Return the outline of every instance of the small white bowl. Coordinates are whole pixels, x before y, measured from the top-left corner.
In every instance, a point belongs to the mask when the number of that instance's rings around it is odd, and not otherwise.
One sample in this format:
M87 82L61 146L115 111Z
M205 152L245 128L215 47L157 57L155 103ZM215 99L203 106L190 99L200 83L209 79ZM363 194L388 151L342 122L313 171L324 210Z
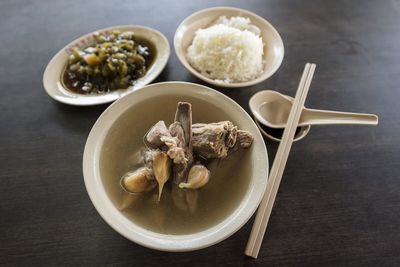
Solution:
M142 87L153 81L161 72L167 64L170 54L170 48L167 38L160 32L154 29L148 27L135 25L122 25L101 29L84 35L73 41L60 50L50 61L45 70L43 77L43 84L48 95L57 101L70 105L85 106L101 104L112 102L124 95L132 91ZM103 94L91 95L86 95L75 93L70 90L65 88L61 80L66 67L68 58L71 53L73 47L82 47L89 45L93 42L93 35L95 32L104 33L109 32L114 30L118 30L122 32L132 31L139 37L149 41L155 46L156 54L152 64L144 76L138 79L133 86Z
M281 141L281 139L274 136L263 129L261 122L258 121L254 116L254 120L262 135L274 141L279 142ZM308 133L310 130L311 126L309 125L305 126L302 126L297 134L295 134L293 141L295 142L300 140L304 138ZM275 130L277 129L272 129L272 128L270 129Z
M211 84L222 87L244 87L257 84L265 80L274 74L281 64L284 56L284 48L282 40L279 34L271 24L263 18L249 11L237 8L229 7L215 7L198 11L185 19L177 28L174 38L174 46L176 54L183 65L194 75L200 79ZM201 28L206 28L221 16L231 17L240 16L249 18L252 24L256 25L261 31L261 36L264 43L264 69L261 75L251 81L235 83L223 83L204 76L190 65L186 57L188 48L191 44L197 30Z
M248 104L251 112L253 114L255 122L259 129L262 134L266 137L274 141L280 142L282 140L267 132L262 126L270 128L272 130L274 130L268 122L263 116L261 111L262 107L266 103L274 101L275 98L278 92L271 90L263 90L254 94L250 99ZM311 125L304 126L300 126L300 130L295 135L293 141L298 141L302 139L307 135L311 128ZM284 96L293 101L294 99L289 96ZM280 128L283 134L284 128Z
M260 203L266 187L268 174L268 160L267 151L262 136L251 118L236 102L224 95L210 88L192 83L178 82L166 82L149 85L122 97L105 110L93 127L87 139L83 157L83 170L85 185L91 200L98 212L111 227L126 238L146 247L164 251L190 251L210 246L227 238L241 228L250 218ZM105 165L101 166L101 157L111 167L113 160L108 161L107 153L124 153L136 130L140 132L136 134L142 137L144 129L140 129L136 122L132 122L132 117L139 116L138 122L143 123L151 117L159 119L165 119L172 116L169 112L175 109L177 101L186 101L194 103L194 122L199 122L206 117L211 120L220 120L222 116L224 119L233 121L240 128L248 131L254 136L254 142L241 158L241 163L247 166L244 177L248 177L248 184L237 204L229 214L220 221L203 230L189 234L178 235L162 234L146 229L136 224L122 213L113 202L107 190L107 185L102 178L107 176L104 171ZM159 113L155 114L154 110L161 106L167 107L168 112ZM153 111L142 114L139 107L145 105ZM204 114L195 113L196 109L205 111ZM206 112L213 109L213 112Z

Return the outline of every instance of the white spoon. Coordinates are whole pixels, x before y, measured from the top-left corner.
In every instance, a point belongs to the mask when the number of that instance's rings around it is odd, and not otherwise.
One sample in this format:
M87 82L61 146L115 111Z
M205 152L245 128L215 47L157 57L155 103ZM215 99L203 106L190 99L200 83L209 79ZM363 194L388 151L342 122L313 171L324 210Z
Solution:
M286 124L293 102L293 98L290 97L271 90L265 90L257 93L252 96L249 102L250 108L253 114L260 123L272 128L285 128ZM352 113L313 109L309 109L304 107L303 108L298 126L333 124L343 124L366 125L378 125L378 118L376 115L372 114Z

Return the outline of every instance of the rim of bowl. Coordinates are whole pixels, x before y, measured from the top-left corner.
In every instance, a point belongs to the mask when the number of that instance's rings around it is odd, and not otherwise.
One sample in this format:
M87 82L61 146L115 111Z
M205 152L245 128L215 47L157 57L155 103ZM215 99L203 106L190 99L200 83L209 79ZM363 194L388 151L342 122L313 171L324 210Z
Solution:
M222 6L214 7L203 9L191 14L182 21L177 28L174 35L174 40L173 40L175 52L178 58L181 63L187 70L198 78L210 84L221 87L232 88L246 87L254 85L262 82L271 77L278 70L282 63L284 56L284 45L281 37L279 33L272 24L262 17L250 11L243 9L234 7ZM272 31L276 36L282 49L281 57L280 55L279 59L279 63L266 75L263 76L264 72L258 77L252 80L244 82L228 83L219 83L214 80L203 75L191 66L187 60L185 56L185 52L182 48L183 53L178 53L178 48L182 46L178 41L177 33L183 26L185 22L196 16L200 14L209 12L215 10L225 10L241 12L248 15L253 16L259 19L265 23Z
M132 92L114 102L103 112L95 123L88 136L83 155L83 174L86 189L93 204L100 215L113 229L126 238L140 245L157 250L175 252L190 251L204 248L215 244L229 237L241 228L251 217L257 208L266 189L268 173L268 156L266 147L262 137L255 123L244 109L232 99L217 91L208 87L188 82L163 82L149 85ZM109 129L118 117L132 107L131 97L138 102L152 98L151 89L158 92L154 94L160 95L159 86L173 89L161 91L167 95L175 91L180 91L187 96L218 99L219 103L225 102L227 106L234 106L237 113L242 115L247 124L251 126L255 141L259 145L253 147L256 156L252 162L253 166L253 177L241 202L229 216L215 225L202 231L191 234L179 235L172 235L156 233L145 229L137 225L122 214L112 203L105 191L100 175L98 160L100 156L101 147Z
M110 103L133 91L137 90L149 84L157 78L167 65L171 52L169 41L163 33L153 28L141 25L132 25L127 24L123 25L119 25L98 29L80 36L67 44L56 53L51 59L47 65L43 74L42 80L43 86L47 94L53 99L61 103L77 106L89 106ZM130 86L125 89L119 89L105 94L101 94L93 96L84 95L75 93L64 87L61 81L62 72L64 71L66 62L63 62L61 70L56 72L57 80L56 84L48 80L52 76L50 72L54 64L56 64L57 59L65 53L65 50L82 40L91 36L96 32L101 32L122 29L124 28L139 29L153 33L162 39L166 47L165 54L160 57L158 61L154 61L151 67L148 71L152 69L157 63L159 66L154 72L149 80L145 82L142 87L134 88L134 86ZM60 96L52 91L61 92ZM148 72L144 76L138 79L140 79L146 76ZM53 87L57 87L57 89L53 89ZM154 46L158 46L155 43Z

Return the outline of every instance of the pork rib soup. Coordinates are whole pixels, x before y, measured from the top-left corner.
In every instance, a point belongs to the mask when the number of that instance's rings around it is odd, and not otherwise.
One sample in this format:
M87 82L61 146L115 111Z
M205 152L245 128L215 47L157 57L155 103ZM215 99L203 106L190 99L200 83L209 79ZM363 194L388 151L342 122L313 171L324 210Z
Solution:
M242 200L248 188L252 172L251 145L252 138L250 134L240 129L240 125L236 126L234 118L220 109L200 99L182 99L174 96L149 99L126 111L113 125L105 139L100 160L100 170L103 184L115 207L136 224L146 229L159 233L176 235L191 234L204 230L217 224L230 215ZM225 142L219 147L211 149L207 141L214 145L215 141L210 139L223 136ZM151 129L157 134L162 133L161 143L153 142ZM226 132L213 135L218 129L226 129ZM181 150L183 159L179 159L176 152ZM153 128L161 125L162 130L156 132ZM228 135L235 139L228 142ZM245 143L249 136L251 138L250 143ZM184 139L179 142L179 136ZM190 112L190 123L188 117Z

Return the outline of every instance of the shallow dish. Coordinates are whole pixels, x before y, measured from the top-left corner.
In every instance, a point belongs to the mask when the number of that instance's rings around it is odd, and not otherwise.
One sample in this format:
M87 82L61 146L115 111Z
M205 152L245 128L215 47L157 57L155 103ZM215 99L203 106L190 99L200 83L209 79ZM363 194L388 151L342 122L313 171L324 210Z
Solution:
M272 90L264 90L256 93L250 98L249 103L250 110L254 117L255 122L259 129L262 134L268 138L275 141L280 142L281 139L273 135L274 132L281 131L283 135L283 128L273 129L275 128L271 128L267 120L263 117L262 112L262 106L266 103L274 101L274 98L271 98L272 94L269 92L277 92ZM298 141L304 138L309 132L311 128L311 125L300 126L299 132L297 130L293 141ZM284 96L289 99L293 101L293 98L289 96Z
M226 96L210 88L196 84L181 82L167 82L148 85L125 96L113 103L99 118L93 127L86 142L83 158L83 170L85 185L91 200L99 213L110 226L126 238L149 248L166 251L188 251L202 248L212 245L225 239L234 233L249 220L259 204L266 188L268 173L268 160L267 151L262 137L256 126L249 115L235 102ZM108 173L114 173L114 155L123 154L135 134L142 137L147 128L156 122L154 118L163 119L167 116L171 116L169 112L175 110L177 101L186 101L191 102L193 106L194 122L225 119L230 120L240 128L248 131L254 136L254 143L240 158L242 165L247 167L242 179L247 179L242 195L229 213L219 221L210 225L199 231L188 234L169 234L161 233L147 229L119 210L110 193L108 184L105 180ZM155 114L152 110L156 110L161 106L165 106L167 111L162 114ZM145 104L149 112L143 115L141 107ZM138 117L135 123L134 116Z
M263 18L249 11L237 8L229 7L215 7L196 12L185 19L177 28L174 38L174 46L176 54L183 65L194 75L205 82L222 87L244 87L257 84L272 76L280 66L284 56L284 48L282 40L279 34L271 24ZM206 28L222 15L228 17L239 16L250 18L252 24L256 25L261 30L261 34L264 44L264 71L255 79L250 81L237 83L222 83L209 78L203 75L191 66L187 60L186 56L188 47L190 46L197 30L201 28Z
M102 104L111 102L130 92L150 83L159 75L166 65L170 55L170 48L167 38L160 32L148 27L133 25L123 25L121 26L115 26L98 30L87 34L78 38L67 45L54 56L46 67L43 77L43 84L48 95L57 101L67 104L73 105L84 106ZM84 47L93 44L93 35L95 32L106 33L114 30L118 30L122 32L133 31L136 36L145 39L153 44L155 49L156 54L151 65L144 76L135 81L135 85L129 87L125 89L116 90L103 94L85 95L72 92L63 85L62 76L66 67L68 58L71 52L73 47Z
M282 139L278 138L271 133L270 133L262 127L265 127L262 123L258 121L256 117L254 117L254 120L261 133L261 134L270 139L277 142L280 142L281 140ZM307 135L311 128L310 124L306 126L302 126L298 131L296 131L293 141L295 142L298 141L302 139ZM281 135L282 134L284 129L278 129L270 128L270 130L275 131L280 130L282 131Z

